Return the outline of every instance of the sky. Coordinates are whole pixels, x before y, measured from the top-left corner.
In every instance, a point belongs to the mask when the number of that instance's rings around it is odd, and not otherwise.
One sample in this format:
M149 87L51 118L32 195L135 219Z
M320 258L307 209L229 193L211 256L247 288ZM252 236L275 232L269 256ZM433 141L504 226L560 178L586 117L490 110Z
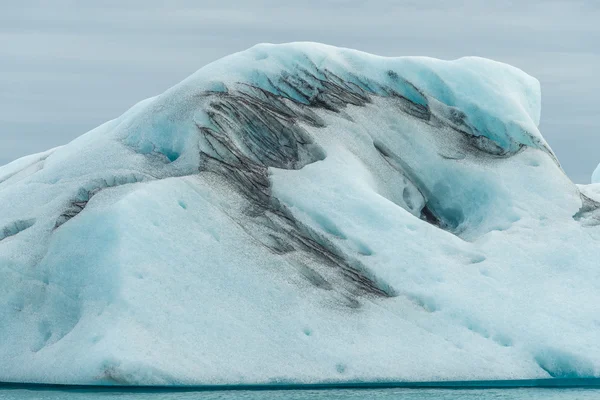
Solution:
M169 1L65 1L0 0L0 166L24 155L64 144L106 121L120 115L139 100L161 93L211 61L262 42L277 43L296 41L313 41L357 49L384 56L418 55L449 59L476 55L515 65L540 80L542 88L542 112L541 131L557 155L565 171L577 183L589 183L591 174L600 161L600 116L597 94L600 88L600 0L556 0L485 1L475 0L389 0L337 0Z

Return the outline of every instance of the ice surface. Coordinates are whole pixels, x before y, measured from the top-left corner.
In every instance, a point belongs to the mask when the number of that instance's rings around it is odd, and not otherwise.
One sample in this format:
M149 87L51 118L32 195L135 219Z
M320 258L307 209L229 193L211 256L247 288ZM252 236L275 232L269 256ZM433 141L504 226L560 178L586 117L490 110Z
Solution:
M538 81L512 66L478 58L443 61L420 57L388 58L311 43L260 45L210 64L160 96L143 101L124 114L60 148L19 160L0 168L0 381L120 384L210 384L400 380L410 381L600 377L600 268L600 185L575 186L566 176L537 128L540 115L540 89Z

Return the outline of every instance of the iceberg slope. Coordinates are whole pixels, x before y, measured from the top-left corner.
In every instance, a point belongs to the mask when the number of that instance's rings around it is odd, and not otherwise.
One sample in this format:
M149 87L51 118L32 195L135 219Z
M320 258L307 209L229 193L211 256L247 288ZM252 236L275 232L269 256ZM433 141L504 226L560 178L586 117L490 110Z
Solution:
M443 61L420 57L388 58L311 43L260 45L210 64L163 94L141 102L120 117L93 130L65 146L0 167L0 381L95 384L224 384L284 382L302 383L381 380L408 381L600 377L600 270L597 263L600 237L600 194L595 185L577 187L567 178L539 131L540 89L537 80L508 65L477 58Z

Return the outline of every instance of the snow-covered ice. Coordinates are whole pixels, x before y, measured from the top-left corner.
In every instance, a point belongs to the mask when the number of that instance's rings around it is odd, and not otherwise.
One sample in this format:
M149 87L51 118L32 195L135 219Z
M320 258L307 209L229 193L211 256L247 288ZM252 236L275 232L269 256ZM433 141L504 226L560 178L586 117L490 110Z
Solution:
M575 185L567 178L539 130L541 95L539 82L516 68L479 57L447 61L418 57L388 58L311 43L259 45L206 66L163 94L141 102L121 116L87 133L67 145L20 159L0 169L0 381L95 384L172 384L303 383L382 380L409 381L600 377L600 181L597 170L592 185Z

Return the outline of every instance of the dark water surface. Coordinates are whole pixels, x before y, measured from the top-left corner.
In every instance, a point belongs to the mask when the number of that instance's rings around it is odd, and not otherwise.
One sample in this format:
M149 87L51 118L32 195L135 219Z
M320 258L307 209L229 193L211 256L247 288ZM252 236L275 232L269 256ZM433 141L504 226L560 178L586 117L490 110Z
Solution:
M149 388L135 389L118 388L52 387L17 385L0 385L0 400L94 400L98 399L131 400L225 400L235 399L250 400L323 400L327 399L342 400L357 400L361 399L386 400L505 400L513 399L528 400L600 400L600 387L593 384L588 387L530 387L478 388L474 387L430 388L425 387L415 388L404 387L400 388L336 388L273 390L266 387L252 390L230 390L156 389Z

